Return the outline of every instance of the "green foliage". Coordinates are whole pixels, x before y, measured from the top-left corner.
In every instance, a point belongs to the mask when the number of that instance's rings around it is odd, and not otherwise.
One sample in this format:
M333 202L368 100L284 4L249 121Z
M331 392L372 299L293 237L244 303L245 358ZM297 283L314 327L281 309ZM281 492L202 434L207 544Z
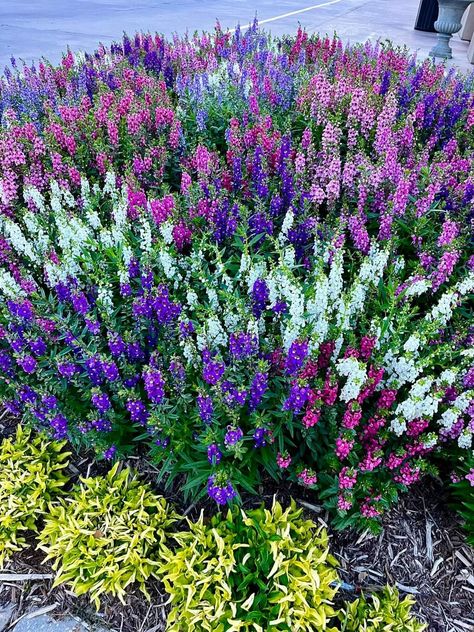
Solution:
M426 624L420 622L412 615L411 610L415 602L409 595L401 601L396 588L387 586L378 594L372 594L369 599L363 595L358 599L348 604L338 615L341 622L340 632L421 632L427 628Z
M463 520L468 542L474 546L474 457L467 463L467 467L461 471L462 477L457 483L453 483L451 487L453 498L452 506L459 514Z
M40 536L40 548L47 553L47 559L54 560L53 567L57 572L55 585L68 582L76 594L90 593L90 597L99 609L101 595L106 592L118 596L123 602L126 588L136 582L144 594L148 596L145 583L151 576L156 575L156 556L159 546L165 543L170 527L179 518L168 506L165 499L154 494L148 485L141 483L129 469L123 469L120 473L118 462L106 475L83 479L58 506L52 506L50 515Z
M328 552L328 537L325 531L303 517L293 502L284 512L279 503L274 502L272 509L259 508L244 512L235 508L227 513L215 516L208 522L201 516L197 522L188 522L189 530L173 535L178 545L176 551L162 546L161 556L164 560L159 569L172 606L168 619L168 632L182 632L205 631L214 632L336 630L328 623L335 613L331 603L336 590L331 584L337 582L336 561Z
M38 519L45 514L48 502L56 498L67 479L63 471L67 464L68 453L63 451L64 442L51 441L42 435L36 435L18 425L16 436L2 440L0 449L0 568L12 553L27 546L24 535L27 530L36 531Z

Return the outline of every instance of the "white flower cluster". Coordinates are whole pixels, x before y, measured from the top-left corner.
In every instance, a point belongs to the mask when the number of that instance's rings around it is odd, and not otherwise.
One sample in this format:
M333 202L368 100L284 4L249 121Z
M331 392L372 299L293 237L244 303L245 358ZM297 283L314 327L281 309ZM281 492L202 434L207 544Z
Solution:
M207 287L206 288L206 293L208 298L209 304L211 308L217 311L220 308L218 295L216 290L213 286L209 286Z
M462 414L466 411L474 397L474 390L469 390L460 394L449 407L440 417L438 424L448 431L450 430Z
M39 255L33 247L31 240L27 239L19 226L9 218L5 217L0 218L0 230L5 236L14 250L20 255L24 256L32 262L36 264L40 263L41 259Z
M112 288L109 284L99 285L98 292L98 305L101 311L109 315L113 313L114 309Z
M457 368L445 370L436 381L431 377L422 377L415 381L422 372L425 366L429 366L429 359L419 360L419 351L425 341L425 337L422 332L411 334L402 347L406 355L396 356L393 350L389 349L384 356L383 363L385 374L384 386L399 388L406 384L412 384L408 397L399 404L395 412L395 417L391 423L392 431L399 436L406 431L406 423L418 418L432 419L438 411L441 397L445 387L453 384L458 372ZM462 281L452 290L445 293L431 311L425 318L426 322L441 328L447 324L452 316L454 306L458 298L472 289L472 275ZM465 396L461 395L439 418L438 423L447 430L451 429L467 406ZM468 439L464 432L459 444L467 445Z
M380 250L376 244L373 244L370 249L369 254L362 263L358 275L349 293L348 298L344 303L344 312L341 308L341 314L340 321L344 332L350 326L355 324L364 306L369 288L377 286L384 273L385 268L387 264L389 254L388 250Z
M23 219L31 240L35 245L35 250L39 255L39 259L43 259L50 248L50 241L48 235L43 229L38 219L38 214L34 213L30 211L26 211L23 215Z
M31 186L27 186L24 190L24 197L27 202L33 202L36 209L39 214L43 214L45 211L45 200L43 194L36 188Z
M267 269L266 265L264 261L261 261L254 264L249 264L246 273L246 278L247 290L248 294L251 294L254 285L256 281L260 278L267 278Z
M165 221L167 222L163 222L160 226L160 232L164 240L165 244L170 245L173 241L173 225L171 221Z
M286 212L282 225L278 239L281 244L285 244L289 231L293 225L294 221L294 214L291 208Z
M117 187L116 186L116 178L114 173L110 171L107 171L105 179L105 183L103 191L107 194L112 195L116 192Z
M415 333L410 336L405 343L404 342L403 348L405 352L415 354L417 353L421 343L421 340L418 334Z
M180 279L181 277L178 270L176 266L176 260L166 249L162 248L159 253L159 259L165 275L169 279Z
M192 309L198 306L198 295L191 289L189 289L186 294L186 298L188 306Z
M343 253L342 249L337 249L335 252L328 279L328 299L333 305L339 299L343 289L343 273L344 269L343 262Z
M474 272L470 272L464 279L456 284L453 289L446 291L440 298L438 302L426 316L426 320L431 322L434 321L440 327L445 327L452 317L454 308L460 297L465 295L474 290Z
M199 350L202 350L208 347L212 349L218 347L225 347L228 343L228 336L218 317L214 315L207 318L207 319L202 327L202 331L197 334L197 345Z
M112 196L113 206L112 214L114 221L110 229L111 241L116 245L121 244L124 238L124 233L128 225L127 212L127 201L125 187L121 192L117 190Z
M397 273L401 272L405 267L406 263L404 258L402 254L395 259L395 260L393 264L394 268L394 271Z
M288 307L289 321L282 321L281 331L283 346L287 351L291 345L300 335L306 323L305 314L305 297L300 284L297 284L286 275L283 272L280 276L280 295L287 303Z
M420 296L430 289L431 285L430 281L426 279L422 279L416 281L409 285L409 287L405 290L404 294L405 298L408 298Z
M152 247L152 234L150 225L146 217L142 216L140 219L140 244L142 251L146 254L150 254Z
M314 284L314 297L308 299L306 309L308 321L312 329L312 336L313 344L318 344L326 338L329 327L328 317L329 297L329 279L324 273L320 272Z
M25 292L22 289L16 282L12 276L10 272L0 269L0 292L8 299L17 299L25 296Z
M437 386L450 386L454 383L459 372L459 369L445 369L440 375L436 382Z
M401 436L402 435L406 432L407 428L407 424L405 420L400 417L396 417L391 420L390 427L391 431L397 436Z
M416 358L406 356L396 357L393 351L390 348L383 358L383 366L388 377L385 380L385 384L390 387L399 388L405 384L414 382L422 370L415 362Z
M180 340L180 345L182 349L183 355L186 361L190 366L196 366L199 360L199 354L195 345L189 337L184 340Z
M473 444L473 435L469 428L465 428L461 433L458 438L457 443L458 441L458 446L463 449L470 449Z
M398 405L395 412L398 418L403 418L407 423L415 419L420 418L431 419L437 411L440 403L440 394L433 391L432 388L434 380L428 377L423 377L414 383L410 390L408 398Z
M62 252L61 261L60 265L56 266L56 271L59 278L64 280L68 277L76 277L80 269L79 260L85 252L94 250L96 247L93 237L92 230L86 224L76 217L69 217L67 213L61 208L55 212L55 221L58 231L57 242Z
M347 358L341 359L336 363L336 369L339 374L347 378L346 382L340 393L340 399L345 402L353 400L357 398L363 386L367 379L367 374L365 365L352 356Z
M438 438L436 434L437 433L432 432L430 433L429 433L423 437L423 446L427 449L431 449L435 447L438 443Z
M229 332L234 333L238 332L241 326L241 320L242 320L241 316L230 309L227 309L224 314L223 320L226 328ZM250 322L255 322L253 318ZM258 326L257 328L257 335L258 333Z

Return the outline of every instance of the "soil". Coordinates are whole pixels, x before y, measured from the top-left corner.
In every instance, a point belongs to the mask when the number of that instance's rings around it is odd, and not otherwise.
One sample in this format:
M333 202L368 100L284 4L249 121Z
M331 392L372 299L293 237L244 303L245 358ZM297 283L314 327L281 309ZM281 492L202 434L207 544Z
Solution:
M259 499L246 499L247 507L263 501L270 505L274 494L283 504L292 496L303 505L308 516L327 527L331 535L331 552L340 562L340 577L347 587L339 592L340 598L351 599L362 590L369 592L388 583L397 586L402 594L411 594L416 600L415 611L432 632L474 632L474 551L467 543L456 515L449 509L446 494L438 480L426 479L411 489L385 519L382 533L376 536L351 530L336 532L331 530L328 516L324 509L316 504L310 493L304 493L300 487L286 488L266 486ZM150 602L138 591L129 593L126 603L122 604L115 598L105 597L98 613L86 597L77 597L64 586L52 588L52 579L44 578L32 581L0 581L0 603L15 603L16 611L10 626L26 612L52 606L51 616L59 616L67 613L78 617L92 628L104 627L121 632L164 632L166 628L167 597L158 581L151 580L147 586L151 596ZM42 563L42 553L34 549L35 543L32 537L31 547L14 556L4 570L13 574L36 573L47 574L52 572L50 566ZM71 476L99 474L105 466L82 457L71 465ZM174 503L179 511L195 518L205 505L183 506L181 497L173 493L166 493L167 498ZM143 477L152 481L155 473L154 467L146 462L132 459L129 464L139 470ZM0 419L0 436L14 432L15 423L6 423Z

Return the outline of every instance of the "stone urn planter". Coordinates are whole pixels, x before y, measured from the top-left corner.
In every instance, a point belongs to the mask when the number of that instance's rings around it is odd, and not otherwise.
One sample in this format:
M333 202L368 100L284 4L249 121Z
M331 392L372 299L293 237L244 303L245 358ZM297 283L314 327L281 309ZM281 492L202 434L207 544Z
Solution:
M437 43L430 52L431 56L447 59L452 58L452 51L449 42L453 34L457 32L462 28L461 19L466 8L470 5L473 0L438 0L439 8L439 12L438 19L435 21L434 26L437 32Z

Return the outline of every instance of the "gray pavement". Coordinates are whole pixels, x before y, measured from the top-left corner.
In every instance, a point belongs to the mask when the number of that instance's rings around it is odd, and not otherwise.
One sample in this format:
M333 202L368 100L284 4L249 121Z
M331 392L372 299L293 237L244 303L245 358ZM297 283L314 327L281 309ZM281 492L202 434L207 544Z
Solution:
M335 30L345 41L362 41L388 38L397 43L419 51L420 57L426 57L434 41L435 35L412 30L418 7L418 0L194 0L0 0L0 70L8 63L11 56L31 62L43 56L57 63L68 46L73 50L94 50L99 42L107 43L120 38L124 30L133 34L136 30L158 31L167 35L177 32L212 29L217 17L224 27L234 28L239 22L243 27L257 15L260 22L275 34L292 33L300 22L308 31L333 34ZM467 43L455 38L453 48L455 57L452 64L467 70L474 69L467 61Z
M0 632L2 632L7 629L12 618L16 607L12 604L6 604L4 605L0 605Z
M41 632L113 632L103 627L92 626L81 620L68 615L56 619L45 613L41 614L41 611L32 611L16 619L13 605L8 606L0 606L0 632Z
M68 616L62 619L56 620L47 615L42 615L32 618L26 617L22 618L11 630L11 632L89 632L87 627L81 622L73 618Z

